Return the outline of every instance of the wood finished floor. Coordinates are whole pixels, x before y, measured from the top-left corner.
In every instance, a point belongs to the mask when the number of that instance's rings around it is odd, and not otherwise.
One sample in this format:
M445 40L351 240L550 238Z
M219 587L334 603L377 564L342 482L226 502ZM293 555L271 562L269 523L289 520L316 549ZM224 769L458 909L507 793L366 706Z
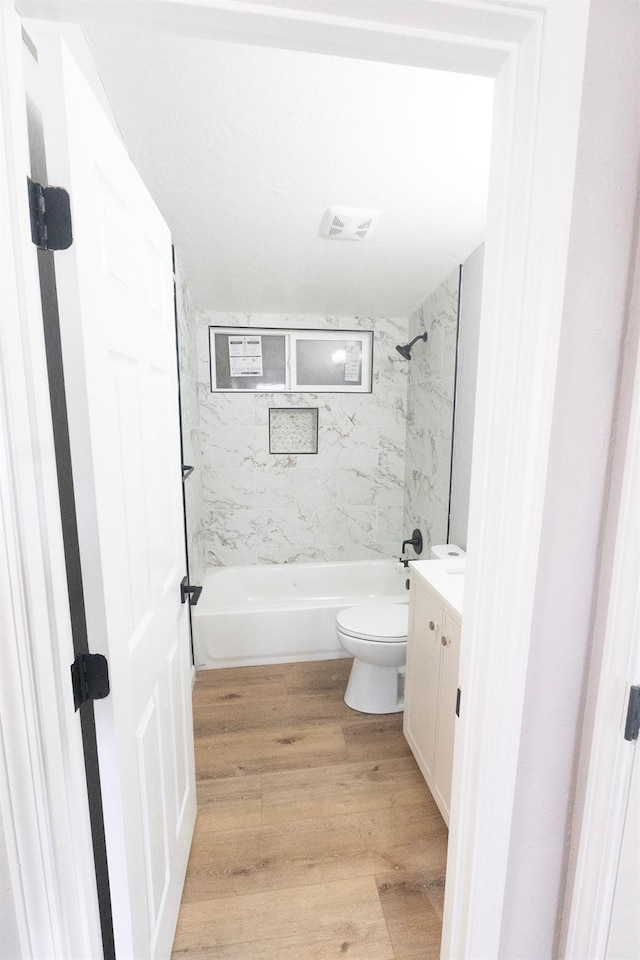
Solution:
M197 677L194 692L194 713L198 815L174 946L173 960L433 960L439 958L447 837L447 830L402 734L402 715L372 716L352 712L342 700L351 664L348 659L317 662L203 671Z

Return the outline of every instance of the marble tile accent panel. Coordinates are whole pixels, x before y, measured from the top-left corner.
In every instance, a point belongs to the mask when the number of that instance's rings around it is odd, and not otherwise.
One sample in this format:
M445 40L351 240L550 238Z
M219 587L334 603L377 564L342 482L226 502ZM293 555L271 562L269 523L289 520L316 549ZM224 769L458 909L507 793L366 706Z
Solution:
M390 383L375 390L374 394L261 394L253 396L253 420L245 413L245 420L256 425L268 425L269 407L287 408L312 407L318 408L319 428L324 429L346 429L362 426L373 426L382 431L402 434L406 417L406 381L399 386L397 382ZM238 399L246 401L246 395Z
M453 325L442 329L441 334L441 361L440 378L444 380L450 379L453 380L456 374L456 349L457 345L458 329L457 325Z
M341 422L348 421L354 426L368 426L377 428L381 432L396 436L403 435L406 418L406 385L403 381L402 387L394 383L378 389L371 395L346 395L338 410L320 411L323 423L327 426L339 426Z
M393 476L388 472L377 469L372 473L355 468L348 468L338 472L338 494L341 501L352 505L391 506L399 506L403 504L404 496L403 475Z
M213 540L204 533L204 551L205 563L207 568L223 566L238 566L251 565L257 563L257 552L255 546L246 546L240 543L233 545L222 545L217 538Z
M199 384L200 417L202 429L210 429L216 426L254 426L256 422L251 401L252 397L244 394L222 393L211 393L207 385Z
M338 501L338 485L340 472L335 470L308 468L296 466L289 468L276 468L255 471L256 489L256 507L289 508L308 508L328 509L336 506Z
M193 381L197 380L197 360L198 356L196 336L196 327L197 323L196 314L181 263L177 253L175 266L176 278L177 323L180 369L181 375Z
M335 547L315 547L311 546L292 549L265 546L256 551L256 562L268 564L314 563L335 562Z
M458 310L459 284L459 268L455 267L444 281L410 317L410 328L412 321L416 323L423 329L430 331L435 328L448 326L456 323Z
M314 546L300 547L295 552L284 549L272 548L266 548L258 550L256 563L295 563L318 562L347 562L374 559L394 559L399 557L401 542L394 540L388 542L378 543Z
M204 523L206 540L214 547L236 548L240 545L257 552L260 545L291 548L297 544L298 513L295 509L280 510L267 508L261 509L241 508L230 510L219 510L214 508L205 510Z
M376 508L376 541L381 542L398 542L401 546L402 540L406 538L403 534L403 506Z
M298 534L298 543L304 546L365 544L364 543L375 541L375 513L367 507L352 507L344 504L342 507L325 510L313 508L304 508L299 511Z
M341 316L333 319L337 321L338 329L344 330L353 329L376 329L376 338L382 341L386 338L391 341L395 341L399 337L401 337L406 330L407 326L407 317L385 318L383 319L372 316ZM379 336L377 330L380 330Z
M257 497L257 477L259 472L255 469L223 469L209 468L204 472L203 481L203 502L206 509L230 510L240 508L254 508L258 506ZM274 504L260 504L265 506Z
M295 409L300 408L319 408L319 422L326 424L331 404L327 394L301 393L265 393L261 393L241 398L250 409L253 418L252 422L257 426L263 426L268 427L269 421L269 408Z
M204 529L200 521L195 531L191 535L189 542L189 570L192 581L198 584L202 584L207 566L205 558L205 548Z
M427 523L437 539L433 542L441 543L446 541L448 504L449 490L447 480L437 476L431 477L424 475L418 470L413 470L409 476L412 483L412 494L409 499L406 511L407 517L406 525L412 529L417 526L421 529L424 537L425 532L420 524Z
M374 357L374 372L373 379L374 393L378 390L395 385L404 385L405 390L408 383L409 375L409 364L413 361L406 361L395 351L395 343L391 348L395 356L385 353L381 356ZM404 337L400 342L405 343L408 337Z
M397 559L400 553L401 543L394 539L387 542L372 542L360 544L349 544L338 548L340 554L337 559L348 561L372 559Z
M409 412L407 431L408 440L407 461L419 463L423 473L427 475L441 474L445 476L448 486L451 460L451 451L453 420L453 381L445 381L439 380L431 383L417 390Z
M183 461L195 467L198 466L199 446L199 408L197 398L197 384L192 380L187 380L181 376L180 388L181 394L181 406L183 453Z
M253 469L266 466L270 456L268 449L268 435L264 428L240 426L213 426L207 431L202 429L202 453L203 469Z
M187 419L183 414L182 423L182 462L197 469L200 465L200 429L189 429Z
M185 498L185 509L187 524L187 531L195 534L202 522L202 501L201 489L197 482L198 478L195 471L186 479L184 488ZM197 483L190 483L193 479Z
M397 478L399 482L404 473L405 451L404 437L397 439L388 435L380 436L378 450L378 468L388 479L390 483Z
M320 430L319 437L319 448L316 461L319 468L343 468L347 463L355 465L364 470L374 471L378 464L378 431L371 427L356 427L351 425L334 430Z
M409 377L411 388L408 392L414 391L420 386L431 382L440 378L443 364L443 348L445 337L451 328L441 328L437 328L429 332L429 338L426 344L421 341L417 342L412 349L412 356ZM424 331L417 330L413 336Z
M226 326L240 326L273 328L290 327L296 329L339 329L340 321L346 319L335 315L279 314L247 312L247 313L216 311L207 311L201 315L206 318L207 325ZM349 329L351 324L355 327L355 318L346 318L349 322L342 329Z

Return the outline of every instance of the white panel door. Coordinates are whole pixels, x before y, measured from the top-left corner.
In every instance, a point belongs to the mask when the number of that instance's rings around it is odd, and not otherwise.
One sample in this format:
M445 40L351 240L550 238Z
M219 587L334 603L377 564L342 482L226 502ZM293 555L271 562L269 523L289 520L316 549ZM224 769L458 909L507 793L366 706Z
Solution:
M109 658L111 696L96 703L96 719L116 946L119 960L170 956L195 817L195 799L188 610L180 601L180 583L185 572L170 232L67 49L54 37L40 37L37 45L42 73L46 157L50 184L67 188L71 194L74 241L70 249L55 255L75 493L90 649Z

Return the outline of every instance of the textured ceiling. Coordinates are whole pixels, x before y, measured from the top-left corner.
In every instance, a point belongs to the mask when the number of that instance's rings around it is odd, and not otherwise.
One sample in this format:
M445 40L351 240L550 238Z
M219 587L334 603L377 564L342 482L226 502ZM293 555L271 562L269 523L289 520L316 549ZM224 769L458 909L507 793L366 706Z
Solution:
M168 222L197 308L245 312L329 313L402 317L417 306L483 240L491 126L492 80L349 59L200 40L93 28L88 36L115 117L134 162ZM375 230L366 241L329 241L318 236L323 212L330 205L376 208L382 214Z

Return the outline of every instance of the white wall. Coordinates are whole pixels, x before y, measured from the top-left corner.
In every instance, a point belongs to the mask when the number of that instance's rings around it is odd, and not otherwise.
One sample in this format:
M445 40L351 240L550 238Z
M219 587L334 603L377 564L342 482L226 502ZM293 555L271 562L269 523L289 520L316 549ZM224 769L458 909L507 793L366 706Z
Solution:
M484 254L483 244L464 263L462 270L458 326L458 348L451 478L451 489L448 542L456 544L466 550L468 521L476 389Z
M557 956L585 696L592 642L599 646L599 634L594 632L594 607L599 588L604 591L606 575L599 584L602 534L607 536L613 518L605 511L614 430L623 428L624 410L616 407L633 244L640 150L638 79L640 58L638 6L633 0L592 0L560 358L560 388L556 396L542 545L536 590L535 631L530 655L500 957L530 960Z

